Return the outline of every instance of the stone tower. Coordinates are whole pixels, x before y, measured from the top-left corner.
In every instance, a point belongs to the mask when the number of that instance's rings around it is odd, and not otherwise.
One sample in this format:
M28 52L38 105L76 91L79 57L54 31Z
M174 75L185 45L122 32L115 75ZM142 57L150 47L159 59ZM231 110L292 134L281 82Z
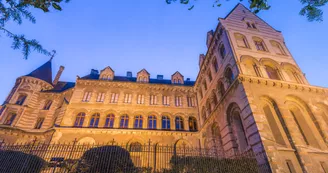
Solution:
M237 153L248 151L256 153L266 153L273 172L322 172L327 169L328 159L327 151L328 138L327 89L311 86L296 63L286 46L282 34L250 11L240 3L224 18L219 18L219 24L214 32L207 32L207 42L208 50L205 58L201 56L200 72L195 85L198 97L198 107L201 118L201 133L204 147L216 148L220 151L229 151Z

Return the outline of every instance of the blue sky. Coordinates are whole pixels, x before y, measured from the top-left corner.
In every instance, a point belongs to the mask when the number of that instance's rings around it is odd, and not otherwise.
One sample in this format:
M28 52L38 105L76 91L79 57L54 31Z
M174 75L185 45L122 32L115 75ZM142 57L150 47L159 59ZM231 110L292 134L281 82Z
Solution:
M206 53L206 32L215 28L218 22L218 17L225 17L232 8L237 4L238 0L222 1L223 5L219 8L211 6L214 0L196 1L194 10L187 11L188 6L177 4L167 5L164 0L144 0L140 1L130 0L99 0L94 3L84 0L72 0L69 4L63 4L63 12L51 12L46 14L37 10L32 10L37 20L36 25L26 21L20 26L13 23L8 23L7 28L16 33L23 33L29 38L34 38L41 42L43 46L50 50L55 49L57 54L53 61L53 75L55 75L60 65L66 66L61 79L67 81L75 81L77 75L81 76L89 74L92 68L100 70L110 65L114 70L116 75L125 75L127 71L132 71L134 76L144 67L154 78L158 74L163 74L164 78L168 78L176 71L180 71L185 77L195 80L198 72L198 57L200 53ZM327 78L328 74L327 66L328 62L327 54L328 26L328 6L324 7L324 21L320 23L316 22L308 22L306 18L298 15L301 5L298 0L276 0L271 2L272 8L268 11L260 12L259 16L266 21L276 29L282 31L287 45L299 65L312 85L328 87L328 82ZM24 60L20 51L10 49L11 40L3 36L0 39L0 79L2 83L0 93L0 104L4 101L7 95L14 84L16 78L29 73L36 68L47 61L49 57L33 52L28 60ZM246 0L244 5L248 6Z

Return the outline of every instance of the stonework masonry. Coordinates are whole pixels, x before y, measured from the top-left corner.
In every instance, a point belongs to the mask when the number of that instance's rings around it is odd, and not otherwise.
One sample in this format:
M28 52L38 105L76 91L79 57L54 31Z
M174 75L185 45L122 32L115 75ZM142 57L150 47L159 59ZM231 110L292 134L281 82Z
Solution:
M52 78L51 59L47 62L26 76L19 77L4 103L0 108L0 138L6 143L21 143L36 140L49 143L62 143L76 140L80 143L106 143L113 140L124 143L148 143L167 145L185 145L216 150L220 152L235 153L250 152L265 154L273 172L303 172L324 173L328 172L328 89L310 85L286 46L281 32L276 30L239 3L225 18L220 18L216 29L207 33L207 53L199 56L199 71L196 81L191 81L178 72L174 73L169 80L160 75L154 80L144 68L134 78L129 71L126 76L116 76L114 70L108 67L100 71L94 70L84 77L77 77L76 82L67 82L58 80L65 67L61 66L54 80Z

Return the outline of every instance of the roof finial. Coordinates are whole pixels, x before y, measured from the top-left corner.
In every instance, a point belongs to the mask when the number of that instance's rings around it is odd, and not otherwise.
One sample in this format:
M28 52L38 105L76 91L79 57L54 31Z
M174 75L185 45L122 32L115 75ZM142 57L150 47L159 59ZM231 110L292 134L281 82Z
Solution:
M56 51L54 50L52 50L52 54L50 59L51 61L56 54Z

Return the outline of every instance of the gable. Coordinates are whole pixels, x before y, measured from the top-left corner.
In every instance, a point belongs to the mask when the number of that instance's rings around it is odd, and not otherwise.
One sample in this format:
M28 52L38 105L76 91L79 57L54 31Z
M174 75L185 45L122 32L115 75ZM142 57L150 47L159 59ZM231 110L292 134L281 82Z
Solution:
M239 3L224 19L220 19L223 25L232 26L238 28L246 28L245 22L243 21L250 21L254 22L257 26L260 32L268 33L272 33L279 32L279 33L281 32L277 30L267 23L262 19L253 13L247 8L243 5Z

